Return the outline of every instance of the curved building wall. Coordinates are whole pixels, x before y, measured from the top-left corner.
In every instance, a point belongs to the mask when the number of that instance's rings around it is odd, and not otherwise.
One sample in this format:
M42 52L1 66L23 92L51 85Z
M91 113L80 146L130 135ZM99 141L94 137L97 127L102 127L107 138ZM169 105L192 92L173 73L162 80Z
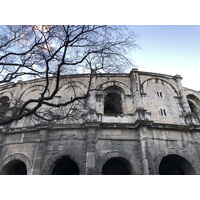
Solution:
M200 117L200 93L183 87L181 83L181 78L179 75L173 76L139 71L134 69L128 74L97 74L92 81L91 90L89 97L76 105L76 110L73 110L74 114L80 114L78 119L65 119L52 123L45 123L39 120L34 120L28 117L13 123L8 126L2 126L0 129L0 174L6 174L8 165L11 168L22 162L26 165L27 175L42 174L52 174L55 167L64 159L63 164L56 168L57 169L62 166L69 168L68 171L73 171L73 166L77 167L75 174L101 174L112 171L116 173L135 174L160 174L159 168L162 161L162 173L168 167L167 160L171 160L182 159L181 163L191 167L190 173L185 171L186 167L179 166L175 170L175 165L169 165L175 171L179 170L180 175L189 173L200 174L200 151L199 147L200 139L200 127L199 123ZM3 114L8 106L9 109L17 101L25 101L31 98L38 98L39 94L44 86L44 80L34 80L20 83L4 85L0 87L0 101L6 101L6 106L0 106L0 109ZM53 100L57 103L64 102L73 97L84 94L87 90L88 83L89 79L89 75L72 75L62 77L59 91ZM44 106L40 109L44 113L48 111L55 115L59 114L66 115L68 110L59 108L51 108ZM49 94L54 89L54 79L50 81ZM127 165L127 173L122 170L124 165ZM17 171L17 168L11 171Z

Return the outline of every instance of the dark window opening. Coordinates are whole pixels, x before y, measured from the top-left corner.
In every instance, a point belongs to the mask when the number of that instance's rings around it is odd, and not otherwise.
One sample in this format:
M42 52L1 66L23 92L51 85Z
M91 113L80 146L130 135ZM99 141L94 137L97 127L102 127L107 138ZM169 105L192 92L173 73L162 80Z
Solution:
M1 174L6 175L27 175L27 169L25 163L20 160L14 160L12 161L5 166Z
M162 98L162 92L158 92L157 90L157 96Z
M194 104L192 102L188 101L191 111L191 112L196 113L196 108Z
M111 92L106 95L104 101L105 99L104 104L104 114L122 114L122 99L120 95L120 94L113 92Z
M66 156L64 156L58 160L54 168L53 167L52 175L79 175L79 169L77 163L72 160L68 157Z
M162 175L192 175L196 174L195 170L194 169L190 163L184 158L178 155L172 154L162 158L159 168L159 174Z
M116 158L112 158L107 161L104 165L102 170L102 174L105 175L130 175L131 173L130 165L127 160L126 160L122 158L118 158L114 157Z
M9 106L10 106L9 99L9 98L5 96L6 97L1 97L0 100L0 117L4 117L4 116L8 110Z
M166 116L167 115L165 109L160 109L160 112L162 116Z

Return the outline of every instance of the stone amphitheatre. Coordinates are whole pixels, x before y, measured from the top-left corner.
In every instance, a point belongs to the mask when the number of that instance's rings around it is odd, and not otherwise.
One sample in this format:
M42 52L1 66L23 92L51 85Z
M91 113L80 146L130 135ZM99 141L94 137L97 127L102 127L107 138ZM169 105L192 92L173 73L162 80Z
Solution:
M133 68L130 73L104 74L96 74L92 81L91 90L89 98L82 100L69 112L81 117L75 118L63 118L62 120L46 123L40 120L35 120L29 117L24 118L9 125L0 126L0 174L5 175L27 175L124 175L187 175L200 174L200 92L183 87L180 74L175 76L163 74L139 71ZM12 106L12 103L17 100L22 101L38 97L44 86L44 80L40 79L26 81L20 81L16 83L11 83L0 86L0 113L1 117L8 111L7 108ZM61 76L59 92L55 96L54 101L63 102L75 95L84 93L87 89L89 75L85 74ZM54 115L61 114L67 116L68 108L51 108L43 106L43 111L47 110ZM54 85L54 77L49 84Z

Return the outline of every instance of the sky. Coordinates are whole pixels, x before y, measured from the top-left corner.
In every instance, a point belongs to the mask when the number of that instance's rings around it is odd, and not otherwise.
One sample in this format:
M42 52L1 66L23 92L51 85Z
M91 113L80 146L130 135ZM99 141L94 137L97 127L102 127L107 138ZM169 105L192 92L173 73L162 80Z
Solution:
M174 75L178 74L182 76L182 86L195 90L200 91L200 26L196 25L133 25L128 28L133 30L137 36L136 42L139 47L131 53L131 57L138 68L139 71L146 71L151 72L162 73L170 75Z
M0 15L1 24L91 24L126 25L137 24L128 27L138 35L137 42L141 49L138 49L131 54L131 57L140 71L144 71L162 73L172 75L180 74L183 78L182 82L183 86L199 91L200 89L200 31L200 26L195 25L199 23L199 0L193 0L188 1L182 0L170 0L166 1L154 0L150 1L146 0L135 1L131 0L118 1L110 0L111 1L103 0L97 5L91 0L83 1L79 0L68 2L62 0L58 0L59 4L53 4L46 0L35 0L33 4L25 9L21 6L24 0L19 0L20 2L12 0L12 7L10 1L4 1L2 7L9 7L9 12L16 17L5 18L7 15L7 9L3 9ZM37 15L30 14L38 10L38 5L45 10L51 10L53 14L47 16L42 12L37 12ZM75 9L66 9L66 6L61 6L59 5L66 5L70 8L77 8Z

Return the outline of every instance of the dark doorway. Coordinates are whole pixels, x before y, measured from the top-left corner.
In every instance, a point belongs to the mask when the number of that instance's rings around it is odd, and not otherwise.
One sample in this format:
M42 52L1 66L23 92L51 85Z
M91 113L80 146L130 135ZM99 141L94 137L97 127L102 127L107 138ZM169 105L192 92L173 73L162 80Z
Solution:
M14 160L12 161L5 166L1 174L4 175L27 175L27 169L25 163L20 160Z
M116 157L112 158L110 158L104 165L102 170L102 174L105 175L130 175L131 173L131 169L130 165L127 160L122 158Z
M52 175L79 175L79 169L76 163L67 156L64 156L58 160L54 168L53 167Z
M162 175L192 175L196 174L195 170L194 169L190 163L189 161L188 161L184 158L178 155L172 154L167 156L166 156L162 158L159 168L159 174Z

